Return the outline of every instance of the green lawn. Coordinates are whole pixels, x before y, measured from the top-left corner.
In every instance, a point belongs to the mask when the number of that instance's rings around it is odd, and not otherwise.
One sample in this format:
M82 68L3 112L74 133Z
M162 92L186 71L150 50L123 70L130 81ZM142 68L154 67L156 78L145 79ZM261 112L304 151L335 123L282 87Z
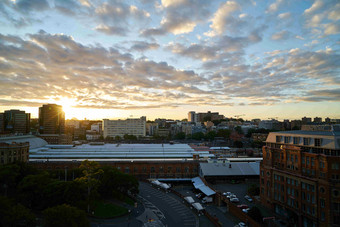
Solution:
M103 201L97 201L95 205L96 207L94 212L94 216L101 218L111 218L123 215L128 213L128 209L125 208L120 206L109 203L101 202Z

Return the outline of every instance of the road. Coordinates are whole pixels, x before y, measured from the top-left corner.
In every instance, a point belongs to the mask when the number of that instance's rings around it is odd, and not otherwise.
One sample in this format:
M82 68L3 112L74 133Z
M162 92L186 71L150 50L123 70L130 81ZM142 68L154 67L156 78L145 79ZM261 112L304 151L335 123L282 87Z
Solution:
M184 203L177 199L174 195L170 193L166 193L160 190L154 188L150 185L144 182L140 182L140 186L139 188L140 192L139 194L143 199L147 201L146 206L148 208L155 211L158 218L162 221L165 226L186 227L199 227L199 221L197 217L190 208L187 207Z

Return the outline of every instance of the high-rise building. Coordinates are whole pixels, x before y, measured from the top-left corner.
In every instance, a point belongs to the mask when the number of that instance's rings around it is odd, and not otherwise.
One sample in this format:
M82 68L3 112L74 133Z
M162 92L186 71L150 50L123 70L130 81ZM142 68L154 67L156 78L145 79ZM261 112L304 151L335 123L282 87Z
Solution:
M188 114L188 122L197 122L197 117L195 116L197 116L195 112L196 111L190 111Z
M144 117L136 118L129 118L125 120L115 120L103 119L103 130L104 138L108 137L113 137L118 136L123 137L125 134L137 136L146 136L146 117L142 116Z
M64 134L65 130L65 114L62 108L62 106L54 104L47 104L39 108L39 132L42 134Z
M340 220L340 125L309 125L302 130L292 131L270 132L266 141L266 146L263 147L263 160L260 166L260 196L262 204L268 207L289 220L291 225L302 226L339 226Z
M194 111L190 111L188 114L188 121L191 122L204 122L209 121L220 120L225 118L224 115L220 115L219 112L213 112L209 111L205 113L197 113Z
M30 132L30 113L25 113L25 111L17 110L6 110L5 112L0 114L0 133L20 133L25 134Z

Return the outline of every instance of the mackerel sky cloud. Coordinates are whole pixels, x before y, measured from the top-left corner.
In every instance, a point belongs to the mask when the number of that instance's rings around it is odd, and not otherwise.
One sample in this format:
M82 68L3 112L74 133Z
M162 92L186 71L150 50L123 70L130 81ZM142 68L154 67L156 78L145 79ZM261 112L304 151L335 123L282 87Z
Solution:
M0 111L12 108L25 109L37 118L37 107L47 103L63 104L64 100L70 101L74 114L66 113L66 117L113 118L147 115L151 119L159 117L185 119L188 111L218 111L227 116L242 114L248 119L274 117L292 119L308 116L340 118L340 2L336 0L295 1L291 0L257 1L217 1L195 0L155 1L151 0L129 1L110 0L106 1L92 0L2 0L0 4ZM76 109L85 114L76 116Z

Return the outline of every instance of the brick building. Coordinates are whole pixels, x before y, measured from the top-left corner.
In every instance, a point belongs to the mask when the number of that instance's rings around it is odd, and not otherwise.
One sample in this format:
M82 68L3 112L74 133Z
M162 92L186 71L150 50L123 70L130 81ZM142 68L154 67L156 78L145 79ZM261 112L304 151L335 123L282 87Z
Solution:
M340 170L340 125L314 127L312 126L308 127L308 130L293 131L271 132L266 141L266 146L263 147L263 160L260 166L260 189L261 203L274 210L278 214L284 216L290 221L290 225L303 226L340 226Z
M0 142L0 165L4 165L10 163L17 162L15 161L27 162L29 159L29 142L18 143L14 142L12 143L8 143Z

